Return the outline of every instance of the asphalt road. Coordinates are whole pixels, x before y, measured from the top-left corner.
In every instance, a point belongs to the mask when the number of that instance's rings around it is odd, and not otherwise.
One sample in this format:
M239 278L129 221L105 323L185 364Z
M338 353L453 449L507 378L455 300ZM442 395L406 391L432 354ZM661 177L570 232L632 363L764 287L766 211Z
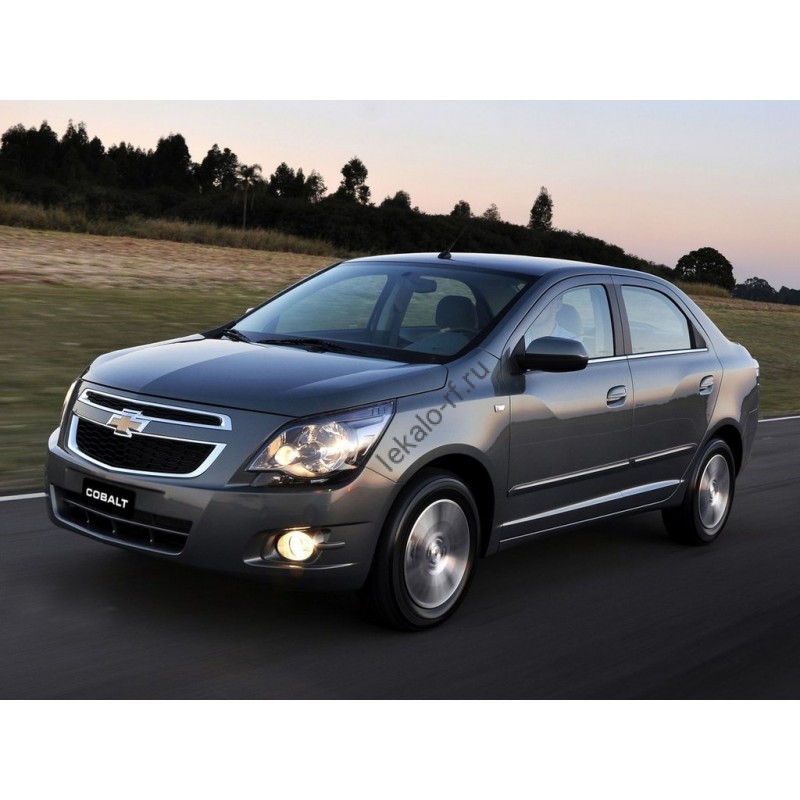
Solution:
M0 502L0 698L455 698L800 698L800 419L761 423L751 461L739 481L732 517L719 541L709 548L689 548L669 541L656 512L532 542L479 563L472 590L455 616L443 626L419 635L384 630L363 617L353 596L287 593L253 582L178 567L96 543L50 525L42 498Z

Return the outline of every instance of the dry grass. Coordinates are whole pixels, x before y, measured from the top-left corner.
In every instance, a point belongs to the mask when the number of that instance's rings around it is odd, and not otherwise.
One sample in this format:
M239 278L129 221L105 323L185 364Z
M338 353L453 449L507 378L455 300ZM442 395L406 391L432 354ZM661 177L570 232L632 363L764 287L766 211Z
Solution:
M150 240L162 240L216 246L324 256L332 258L348 256L348 253L340 253L328 242L300 237L274 230L259 228L248 230L205 223L194 223L165 219L150 219L135 215L122 219L114 220L88 217L84 212L59 208L46 208L0 199L0 226L15 227L40 230L90 234L104 236L117 236Z
M700 297L727 298L731 297L730 292L718 285L703 283L695 283L680 281L674 281L675 285L687 294L695 298Z
M233 283L264 292L271 292L333 262L333 257L302 255L295 253L219 247L167 241L46 231L0 226L0 285L11 283L72 284L112 289L131 288L149 289L162 287L210 290Z

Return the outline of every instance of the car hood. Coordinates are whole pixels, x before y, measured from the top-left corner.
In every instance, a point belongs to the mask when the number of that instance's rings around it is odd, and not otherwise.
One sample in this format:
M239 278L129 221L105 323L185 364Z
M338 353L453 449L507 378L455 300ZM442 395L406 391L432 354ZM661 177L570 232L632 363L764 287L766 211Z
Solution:
M251 344L197 336L113 352L97 358L83 377L87 380L110 388L163 398L299 417L435 390L444 386L448 372L444 366L432 364L413 364L337 353L309 351L294 347Z

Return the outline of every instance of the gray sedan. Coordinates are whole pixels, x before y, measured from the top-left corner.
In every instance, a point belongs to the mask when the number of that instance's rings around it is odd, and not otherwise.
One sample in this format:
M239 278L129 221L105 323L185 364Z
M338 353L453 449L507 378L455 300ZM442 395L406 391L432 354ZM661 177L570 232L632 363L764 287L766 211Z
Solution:
M701 546L716 541L731 511L736 477L747 462L758 420L758 365L743 347L728 340L694 302L671 284L652 275L610 267L538 258L445 252L355 259L322 270L216 330L107 354L94 361L67 392L61 426L51 435L46 479L52 519L63 527L100 541L178 562L310 589L358 589L381 620L403 629L422 629L444 621L464 598L479 558L549 533L626 513L661 509L667 531L679 541Z

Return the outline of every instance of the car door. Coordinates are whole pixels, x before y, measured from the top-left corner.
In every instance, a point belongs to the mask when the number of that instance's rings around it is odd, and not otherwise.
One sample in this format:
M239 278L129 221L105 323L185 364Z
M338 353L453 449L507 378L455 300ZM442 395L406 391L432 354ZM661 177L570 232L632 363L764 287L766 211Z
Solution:
M721 364L688 309L667 288L641 279L616 277L626 346L635 396L632 436L632 468L635 485L642 488L653 502L669 496L676 489L705 436L713 412L722 378Z
M524 330L524 346L540 336L553 335L581 340L590 358L584 370L564 373L534 371L513 377L510 395L511 422L507 500L501 534L501 544L576 521L598 517L616 510L621 492L627 487L630 457L633 399L630 369L624 352L612 281L600 277L567 280L556 285L538 301L515 336ZM512 339L510 346L522 347Z

